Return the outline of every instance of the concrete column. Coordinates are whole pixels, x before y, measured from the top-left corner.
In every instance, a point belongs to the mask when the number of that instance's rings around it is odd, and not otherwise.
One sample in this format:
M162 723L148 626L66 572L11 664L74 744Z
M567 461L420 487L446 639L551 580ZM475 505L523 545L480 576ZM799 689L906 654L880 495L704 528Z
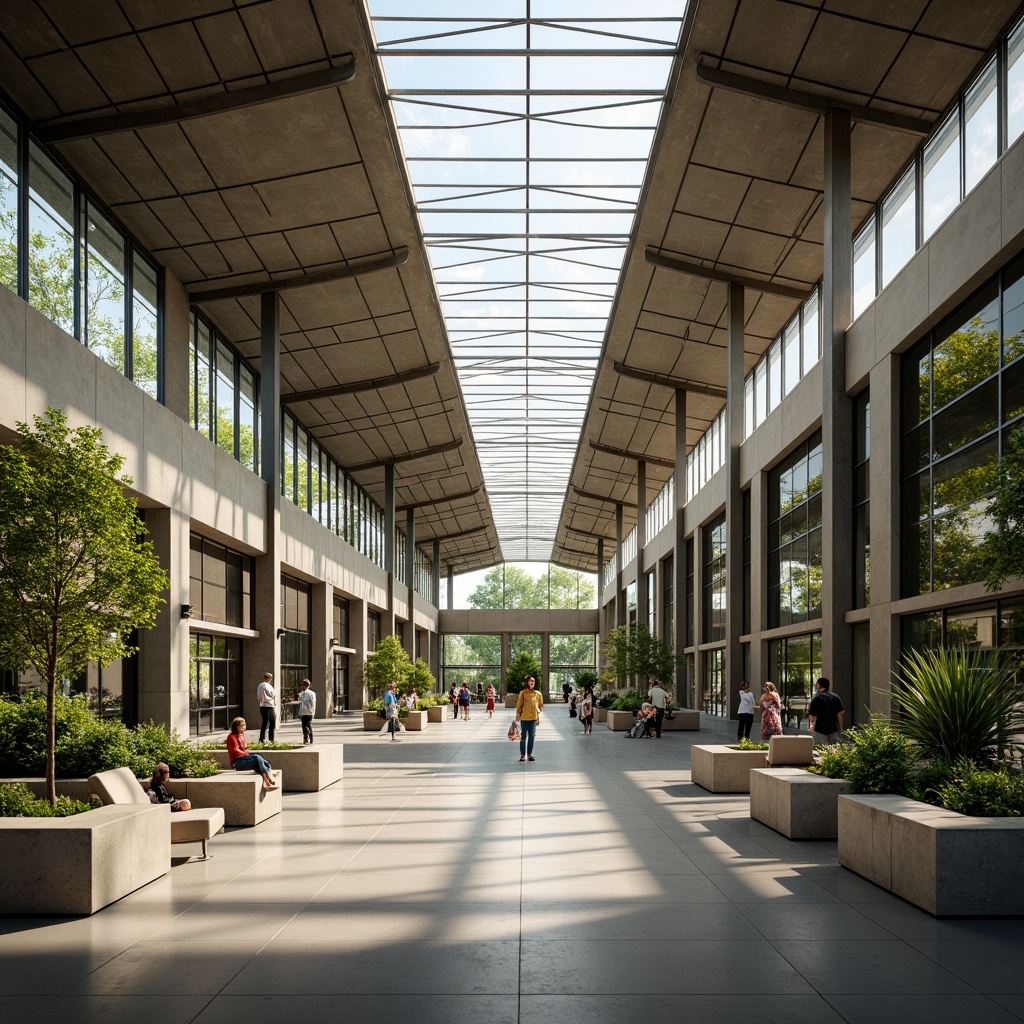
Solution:
M432 602L435 608L440 608L440 542L436 538L432 543L432 578L431 582L432 590Z
M280 607L280 554L278 541L280 524L281 481L280 347L279 343L280 325L279 299L276 291L261 294L261 335L260 400L261 422L260 449L261 475L265 485L264 555L257 557L254 587L255 625L260 637L243 642L242 712L250 727L260 721L256 689L265 671L273 674L278 696L278 709L280 715L280 643L276 633L281 624Z
M824 192L824 265L822 291L823 376L822 446L823 450L822 537L822 673L832 679L833 689L848 704L852 697L852 637L844 616L852 604L852 470L853 454L852 407L846 393L845 339L847 326L852 322L851 169L850 114L834 107L825 117Z
M318 581L311 587L311 661L312 665L311 686L317 697L315 718L330 718L333 713L333 653L330 642L333 635L333 586Z
M541 666L542 680L540 683L545 703L551 703L550 681L549 677L550 669L550 652L549 633L545 630L541 635Z
M767 474L759 471L751 480L751 629L754 638L751 642L749 680L753 692L760 693L760 684L769 679L767 642L761 640L760 636L768 627L766 602L767 588L767 496L766 492Z
M138 661L138 721L162 723L184 735L189 735L189 620L181 617L181 606L190 604L190 517L174 509L146 509L148 537L161 564L170 574L170 588L162 594L167 603L161 606L154 628L140 633Z
M388 575L387 588L387 605L383 612L382 637L396 634L394 589L397 568L396 551L396 526L394 464L387 464L384 468L384 498L385 560L384 569Z
M637 506L638 512L636 534L637 624L648 627L649 614L647 582L645 570L646 522L647 495L646 476L646 461L637 460Z
M453 566L449 565L447 569L447 584L446 605L448 610L453 610L454 606L454 573Z
M700 649L704 634L703 623L704 612L703 599L704 566L703 553L704 527L700 526L694 530L693 542L694 552L694 598L694 686L695 704L698 709L703 709L703 653Z
M686 546L685 537L687 422L687 392L682 389L675 389L675 442L674 575L673 588L675 621L674 625L675 641L675 653L680 656L684 650L688 605L686 590ZM677 700L682 703L685 690L685 665L681 662L676 666L675 679L675 689Z
M192 368L189 361L190 323L190 311L187 290L170 272L164 273L163 352L163 402L168 409L187 422L192 423L192 411L189 400Z
M743 583L743 498L740 486L740 448L743 441L744 423L744 331L745 309L743 285L731 282L728 286L727 318L728 338L727 344L726 467L726 657L725 673L728 716L733 716L744 671L740 638L742 633Z
M504 696L504 687L510 660L510 634L506 632L502 632L500 641L501 645L500 659L501 663L500 673L501 683L500 690Z
M349 689L350 697L349 710L359 710L366 698L366 689L363 680L363 669L367 655L368 641L367 619L368 607L367 601L351 598L349 602L349 647L356 652L349 656Z
M407 611L408 627L405 631L405 646L411 660L415 663L416 657L415 595L415 508L409 507L406 511L406 529L405 572L408 594L408 606Z
M598 570L597 593L598 627L598 647L595 667L599 674L601 665L600 650L600 640L604 637L606 630L606 615L603 597L603 569L605 557L604 552L604 536L597 538L597 556Z
M626 603L623 592L623 507L621 502L616 502L616 543L615 566L615 627L626 625L627 615Z

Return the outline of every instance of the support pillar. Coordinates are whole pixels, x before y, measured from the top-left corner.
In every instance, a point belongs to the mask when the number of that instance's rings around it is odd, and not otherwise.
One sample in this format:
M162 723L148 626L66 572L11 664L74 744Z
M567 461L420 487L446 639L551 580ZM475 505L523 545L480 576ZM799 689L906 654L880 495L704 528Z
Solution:
M688 600L686 592L686 545L685 536L687 425L687 392L682 389L675 389L675 444L674 573L673 587L675 619L674 626L674 651L678 658L684 651L688 610ZM686 688L685 665L680 658L675 671L675 687L676 699L683 705Z
M447 610L454 610L454 573L453 566L449 565L447 571L447 585L446 602Z
M735 714L739 688L743 675L743 661L740 641L743 619L743 502L740 473L740 448L743 440L744 420L743 378L744 374L744 329L745 309L743 285L733 282L728 285L727 318L727 387L726 420L727 437L726 460L726 651L725 676L728 718Z
M311 688L316 696L316 709L315 718L330 718L333 714L334 687L333 682L333 649L330 642L333 636L333 586L322 581L312 584L311 596L310 646L311 650Z
M432 577L431 581L432 593L432 603L436 609L440 609L440 542L436 538L432 543Z
M820 572L822 609L822 673L832 680L833 689L849 707L852 697L852 636L844 618L853 598L852 568L853 504L851 496L853 452L852 407L846 392L845 332L852 319L852 271L851 158L850 112L834 108L825 117L824 146L824 261L822 290L823 372L822 452L823 458L822 515L822 566L810 566L811 581Z
M542 681L539 681L543 696L543 700L547 704L551 703L550 678L550 634L545 630L541 635L541 667Z
M408 626L404 633L405 647L411 661L415 662L416 658L415 595L415 510L412 506L406 509L406 528L405 573L408 592L408 601L407 612Z
M615 627L626 625L627 614L626 605L623 592L623 507L621 502L616 502L616 542L615 565Z
M598 620L598 640L595 661L595 668L600 676L601 668L600 643L606 632L606 615L603 597L604 555L604 537L599 537L597 541L597 553L598 575L597 588Z
M647 489L646 482L646 461L637 460L637 504L636 545L637 618L637 624L649 628L650 614L648 588L645 567Z
M395 489L394 464L386 464L384 468L385 558L384 568L387 575L387 606L384 611L382 626L382 637L395 635L395 575L397 570L396 551Z

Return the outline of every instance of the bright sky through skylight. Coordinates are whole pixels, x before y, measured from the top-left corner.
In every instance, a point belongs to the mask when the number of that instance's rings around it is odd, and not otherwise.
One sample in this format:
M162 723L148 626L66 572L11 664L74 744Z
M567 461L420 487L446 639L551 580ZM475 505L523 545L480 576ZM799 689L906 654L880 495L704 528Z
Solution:
M685 8L680 0L377 0L367 0L378 47L505 561L549 560L585 411Z

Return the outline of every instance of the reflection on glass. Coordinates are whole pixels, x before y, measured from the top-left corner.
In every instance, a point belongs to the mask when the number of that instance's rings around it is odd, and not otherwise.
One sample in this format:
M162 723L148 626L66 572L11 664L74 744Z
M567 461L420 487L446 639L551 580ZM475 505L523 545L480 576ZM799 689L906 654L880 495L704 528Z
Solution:
M234 458L235 452L235 429L234 358L228 347L218 340L216 346L216 444Z
M211 332L203 320L196 319L196 367L192 395L194 403L195 428L199 433L208 438L212 436L210 424L212 371L213 369Z
M964 100L965 130L964 164L965 180L965 194L969 193L995 163L998 155L998 123L997 64L994 56L966 94Z
M923 239L927 240L960 201L960 173L959 110L954 110L924 148L923 155Z
M854 241L853 266L853 314L855 319L862 313L876 296L876 270L875 219L873 213Z
M939 459L995 428L998 421L998 381L994 378L975 389L937 414L933 421L933 457Z
M932 395L933 409L938 410L995 372L999 363L999 303L994 284L980 298L981 308L935 345L932 363ZM946 332L940 327L939 336Z
M17 127L15 122L0 108L0 282L14 292L18 292L18 218Z
M802 325L803 375L806 375L819 360L822 354L819 309L818 292L816 288L804 303L801 317Z
M916 199L915 170L912 165L882 204L881 214L882 236L882 277L881 282L883 289L906 264L913 255L916 247Z
M84 279L84 341L97 356L120 372L125 373L125 250L123 237L89 201L87 207L87 244L83 269Z
M1003 355L1002 360L1004 364L1010 363L1024 353L1024 260L1019 259L1004 272L1003 298Z
M74 188L71 180L33 143L29 145L29 299L32 305L69 334L75 335L74 296Z
M769 348L768 359L768 412L777 408L781 402L782 394L782 362L781 343L777 341Z
M238 425L239 443L239 462L256 472L260 472L256 439L256 406L258 398L256 391L256 380L254 374L244 365L239 366L239 421Z
M1009 35L1007 47L1007 73L1006 80L1007 102L1007 146L1011 145L1024 131L1024 59L1024 21L1021 21Z
M155 400L158 395L158 380L159 376L157 331L158 315L158 273L144 258L138 250L134 250L132 284L133 289L132 308L132 380Z
M789 394L801 378L800 328L799 315L786 326L784 333L783 352L783 394Z

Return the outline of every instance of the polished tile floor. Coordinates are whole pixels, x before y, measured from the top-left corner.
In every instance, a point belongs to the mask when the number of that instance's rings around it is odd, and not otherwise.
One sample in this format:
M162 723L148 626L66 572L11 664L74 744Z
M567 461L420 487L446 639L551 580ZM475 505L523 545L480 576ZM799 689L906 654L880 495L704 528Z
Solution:
M555 704L538 732L537 762L522 764L505 735L511 711L433 726L394 742L360 730L356 715L317 725L318 739L346 742L346 779L322 793L286 795L284 812L254 829L235 829L214 839L209 863L175 861L170 874L87 919L0 918L0 1019L6 1023L297 1024L384 1022L494 1024L715 1022L996 1024L1024 1019L1024 921L936 920L836 865L834 842L793 843L748 818L746 797L711 795L689 783L689 749L695 734L668 733L659 741L629 741L601 726L584 738L562 704ZM728 724L706 719L700 741L733 735Z

